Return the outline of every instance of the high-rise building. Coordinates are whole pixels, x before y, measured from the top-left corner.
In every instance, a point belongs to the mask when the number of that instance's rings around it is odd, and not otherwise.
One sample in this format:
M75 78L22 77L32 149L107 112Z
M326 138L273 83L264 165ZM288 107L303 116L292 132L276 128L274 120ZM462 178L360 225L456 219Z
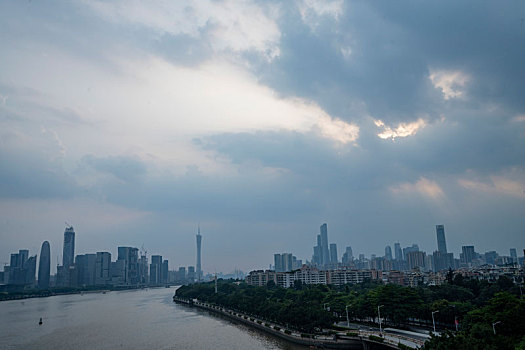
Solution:
M163 260L161 271L161 282L165 284L168 283L169 267L168 260Z
M31 286L35 284L36 260L36 256L28 257L30 251L26 250L19 250L19 253L11 253L10 264L11 265L4 267L4 271L8 274L4 278L8 284L15 285L31 285Z
M118 260L125 260L125 267L126 271L124 283L128 285L135 285L139 283L138 276L138 248L130 247L118 247Z
M95 285L106 285L110 283L111 279L111 253L107 252L97 252L96 255L95 278Z
M41 249L38 272L38 287L41 289L45 289L49 288L50 282L50 246L48 241L44 241L42 244Z
M392 255L392 250L390 246L388 245L384 247L386 248L384 249L385 253L383 257L387 260L393 260L391 259Z
M149 282L149 278L148 269L149 271L148 259L145 251L141 251L139 260L138 261L138 280L139 284L143 285L147 285Z
M454 267L454 260L453 253L442 253L436 250L433 254L433 267L435 272L436 272L449 269Z
M67 226L64 233L63 252L63 265L65 270L74 264L75 242L75 232L73 226Z
M163 261L162 256L158 255L152 255L151 257L150 272L150 284L156 285L162 283L162 263Z
M19 250L18 257L19 255L18 261L18 265L16 266L23 269L26 268L26 264L29 258L29 250L25 250Z
M510 256L513 264L514 262L514 264L518 263L517 250L514 248L510 248Z
M96 275L96 270L97 254L84 254L82 255L77 255L75 261L77 272L77 282L79 286L90 286L95 285Z
M327 234L327 224L325 223L320 226L321 249L321 259L322 259L321 263L324 267L330 263L329 246Z
M447 252L446 241L445 236L444 225L436 225L437 242L438 246L438 251L442 254L446 254Z
M347 245L345 253L343 255L342 259L342 263L345 265L349 265L352 263L353 259L353 254L352 249L349 245L348 247Z
M403 253L401 248L400 243L395 243L394 246L395 260L401 261L402 259L403 261Z
M197 281L201 282L202 277L201 260L201 247L202 237L200 233L200 224L198 227L198 232L196 236L197 250L196 269L197 277Z
M337 246L335 243L332 243L331 242L329 252L330 250L330 262L332 265L336 265L338 263Z
M407 260L407 254L411 252L415 252L419 251L419 248L417 244L413 244L412 246L403 248L403 254L404 260Z
M292 271L294 268L298 263L297 258L290 253L284 253L280 254L274 254L274 267L276 272L285 272ZM295 264L294 266L294 262L295 260Z
M17 253L11 253L10 258L10 267L13 268L19 267L18 264L19 258L19 254Z
M281 254L274 254L274 268L276 272L282 272L283 270L282 258Z
M115 286L119 286L127 284L126 283L126 260L121 259L110 263L110 284Z
M186 268L184 267L179 267L179 268L177 276L177 280L181 282L185 281L186 279Z
M37 256L35 255L28 258L23 269L25 270L25 284L34 287L36 282L35 278L36 274L36 270Z
M188 266L187 280L191 283L195 282L195 267L193 266Z
M484 254L485 262L486 264L495 265L496 261L496 260L499 256L499 254L495 251L489 251Z
M408 266L410 270L418 268L423 269L425 266L426 254L425 252L417 251L411 251L406 254L406 258Z
M474 246L462 246L462 254L461 259L463 263L467 264L471 264L474 259L475 259L476 255L474 248Z

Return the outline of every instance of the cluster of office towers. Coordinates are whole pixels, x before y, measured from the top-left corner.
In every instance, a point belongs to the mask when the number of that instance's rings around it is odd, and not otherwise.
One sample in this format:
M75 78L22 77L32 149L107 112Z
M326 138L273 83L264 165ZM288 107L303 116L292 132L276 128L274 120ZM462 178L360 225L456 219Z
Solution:
M145 251L141 251L137 248L124 246L118 247L118 252L117 259L113 262L111 253L107 252L100 252L84 254L75 256L75 232L72 226L68 226L65 230L64 235L62 265L57 267L55 287L79 287L101 285L121 286L156 285L167 283L168 267L168 260L163 260L161 255L151 255L151 264L148 264L148 259Z
M79 255L75 255L75 232L73 227L68 225L64 232L62 265L57 266L57 274L52 279L50 273L51 262L50 255L50 245L48 241L43 242L41 250L38 273L38 280L36 280L36 268L37 256L29 256L29 250L21 250L17 253L11 254L10 266L4 266L4 271L0 273L0 283L13 286L36 287L43 289L54 287L118 286L132 286L161 285L173 282L184 283L202 279L201 260L201 243L200 226L197 235L197 272L193 266L188 266L187 273L185 267L180 267L178 271L169 271L168 260L163 260L162 255L151 255L151 263L148 264L147 251L133 247L118 246L118 255L116 260L112 262L112 255L108 252L99 252Z
M463 246L459 259L455 258L453 253L447 251L444 225L436 225L437 250L430 254L420 250L417 244L402 248L400 243L394 243L394 255L391 246L386 245L384 257L372 254L369 259L363 254L359 254L359 259L354 259L351 246L347 246L340 262L337 258L337 245L328 241L327 223L320 226L320 232L317 236L317 244L313 249L313 255L311 261L306 261L306 265L323 270L346 268L365 270L369 269L387 271L392 270L405 271L416 270L437 272L443 270L474 267L486 264L496 265L519 264L515 248L510 248L510 256L500 256L494 250L483 254L476 253L473 246ZM302 267L293 264L292 261L300 261L290 253L274 254L275 272L286 272Z

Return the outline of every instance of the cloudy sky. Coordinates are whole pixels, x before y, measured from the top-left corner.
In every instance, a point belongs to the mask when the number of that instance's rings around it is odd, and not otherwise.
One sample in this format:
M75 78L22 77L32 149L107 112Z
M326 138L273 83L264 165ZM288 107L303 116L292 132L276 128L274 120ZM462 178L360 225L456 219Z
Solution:
M385 245L399 241L403 247L417 242L427 253L436 250L435 224L445 224L448 249L458 254L462 245L474 244L478 252L493 250L508 256L510 247L525 248L525 5L519 1L403 2L381 1L163 1L89 1L70 2L6 1L0 2L0 262L8 261L10 253L26 247L32 255L38 253L43 240L50 240L54 263L60 255L65 220L75 227L77 252L116 251L117 244L141 247L170 259L170 268L195 264L195 234L199 221L203 237L203 269L208 272L268 267L275 252L291 252L303 259L310 259L320 224L328 222L329 240L338 244L340 255L347 244L357 253L383 255Z

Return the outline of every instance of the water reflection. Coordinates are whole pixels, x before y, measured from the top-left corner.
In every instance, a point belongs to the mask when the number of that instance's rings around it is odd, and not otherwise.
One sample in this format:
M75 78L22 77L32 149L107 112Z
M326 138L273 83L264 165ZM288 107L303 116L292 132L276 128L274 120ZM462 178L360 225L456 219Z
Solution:
M272 337L226 319L217 317L204 311L173 303L172 299L175 289L160 288L135 291L122 291L103 294L65 295L46 298L27 299L23 301L0 302L0 349L40 349L44 348L63 349L112 349L121 347L129 349L295 349L305 349ZM44 324L37 324L41 316Z

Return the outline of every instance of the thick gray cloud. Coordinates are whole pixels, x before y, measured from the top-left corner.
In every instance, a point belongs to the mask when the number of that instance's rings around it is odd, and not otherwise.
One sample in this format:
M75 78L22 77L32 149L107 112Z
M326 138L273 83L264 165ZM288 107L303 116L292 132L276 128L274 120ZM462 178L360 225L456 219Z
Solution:
M0 62L0 192L2 257L29 241L41 242L51 236L53 247L61 244L56 225L66 219L75 221L84 240L81 251L110 250L119 244L142 245L169 258L173 266L194 264L193 232L200 221L205 233L205 269L264 268L275 252L291 251L303 259L309 259L319 224L328 221L331 240L360 252L382 254L384 245L399 241L404 245L416 243L429 252L435 249L434 224L445 223L450 249L458 253L462 244L474 244L481 252L494 249L506 254L510 247L522 248L525 204L525 108L522 91L525 87L525 43L524 5L518 2L403 3L383 2L245 2L241 6L227 1L145 6L139 2L7 3L0 4L0 38L4 44Z

